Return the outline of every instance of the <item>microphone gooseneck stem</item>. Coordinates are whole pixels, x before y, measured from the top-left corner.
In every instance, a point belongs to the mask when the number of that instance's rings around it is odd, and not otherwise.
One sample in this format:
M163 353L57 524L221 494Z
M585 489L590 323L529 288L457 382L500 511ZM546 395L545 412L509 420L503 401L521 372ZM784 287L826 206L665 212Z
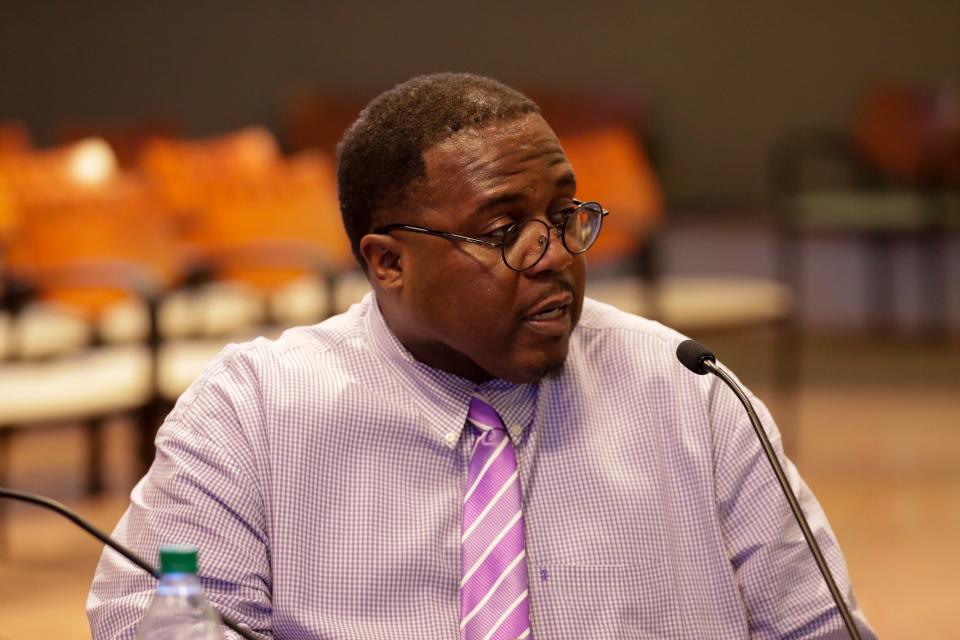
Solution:
M799 504L790 487L789 482L764 429L748 397L730 375L710 359L703 359L700 364L702 368L716 375L734 392L747 411L752 426L771 465L796 521L801 529L802 533L838 609L845 626L851 638L861 640L860 636L851 614L844 600Z
M133 552L118 543L62 504L49 498L25 492L0 487L0 498L4 497L29 503L51 510L65 517L148 573L157 578L161 577L160 572ZM227 617L218 612L224 624L247 640L259 640L255 635Z
M133 552L118 544L108 536L104 534L59 502L34 494L4 488L0 488L0 495L36 505L52 510L70 520L106 545L116 551L148 573L159 579L160 572Z

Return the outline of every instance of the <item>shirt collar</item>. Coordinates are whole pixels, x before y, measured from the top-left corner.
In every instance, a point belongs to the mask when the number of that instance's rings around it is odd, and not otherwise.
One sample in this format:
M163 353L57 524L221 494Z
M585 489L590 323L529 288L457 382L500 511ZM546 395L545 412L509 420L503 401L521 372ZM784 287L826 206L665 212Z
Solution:
M479 393L495 408L506 426L509 435L516 446L522 440L526 429L532 421L541 384L518 384L496 379L479 384L442 370L431 367L415 359L389 328L379 308L374 294L370 292L363 303L369 310L366 316L366 331L375 352L392 372L408 394L433 436L451 448L456 447L465 425L470 399L474 393Z

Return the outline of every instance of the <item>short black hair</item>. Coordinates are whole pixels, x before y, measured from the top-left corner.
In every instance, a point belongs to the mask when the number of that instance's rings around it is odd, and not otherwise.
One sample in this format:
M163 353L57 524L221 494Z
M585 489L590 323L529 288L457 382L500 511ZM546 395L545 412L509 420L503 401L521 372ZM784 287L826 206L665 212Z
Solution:
M387 205L398 207L403 204L412 182L426 177L424 152L460 131L481 128L493 122L513 120L528 114L540 112L539 106L523 94L493 79L466 73L437 73L415 77L383 93L369 103L346 132L337 147L337 170L338 194L342 218L354 255L362 267L367 269L359 248L360 239L381 222L376 215Z

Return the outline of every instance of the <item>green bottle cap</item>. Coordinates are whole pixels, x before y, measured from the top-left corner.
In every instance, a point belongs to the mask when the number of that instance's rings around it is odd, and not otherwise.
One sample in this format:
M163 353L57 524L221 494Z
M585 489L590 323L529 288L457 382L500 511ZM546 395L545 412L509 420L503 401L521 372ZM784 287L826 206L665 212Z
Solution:
M198 551L196 547L187 545L167 545L160 548L160 569L162 575L177 573L196 574L198 566Z

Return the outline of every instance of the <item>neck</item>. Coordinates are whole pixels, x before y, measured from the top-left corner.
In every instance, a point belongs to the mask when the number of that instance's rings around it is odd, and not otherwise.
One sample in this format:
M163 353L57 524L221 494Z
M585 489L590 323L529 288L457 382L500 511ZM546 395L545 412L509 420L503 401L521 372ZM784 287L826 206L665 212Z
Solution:
M402 314L396 313L389 305L383 306L378 301L378 306L387 327L415 360L433 368L452 374L477 384L485 383L495 377L461 353L441 342L421 337L412 328L415 322L405 322Z

